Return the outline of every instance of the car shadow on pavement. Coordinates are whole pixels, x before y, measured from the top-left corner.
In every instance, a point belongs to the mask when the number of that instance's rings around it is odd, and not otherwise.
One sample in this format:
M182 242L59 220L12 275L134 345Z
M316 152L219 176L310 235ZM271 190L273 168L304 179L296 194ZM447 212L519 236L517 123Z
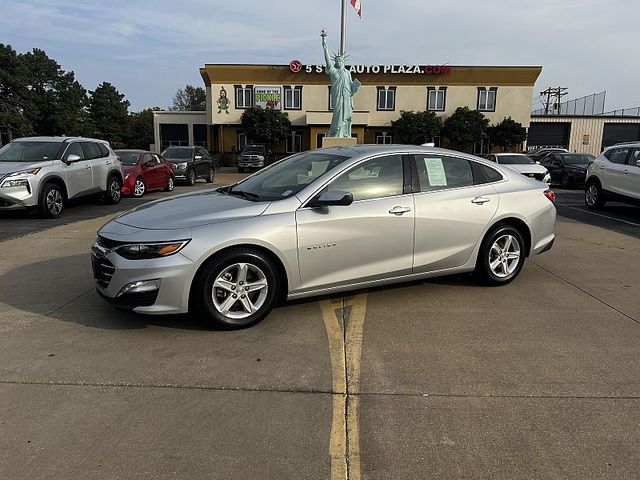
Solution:
M204 321L189 314L171 315L145 315L125 310L117 309L98 296L95 290L89 254L83 254L40 261L21 266L0 274L0 313L5 317L5 321L11 321L11 310L4 312L2 303L17 310L95 328L117 330L129 330L142 329L152 326L189 330L214 331L219 330ZM314 299L278 306L271 315L291 306L318 301Z

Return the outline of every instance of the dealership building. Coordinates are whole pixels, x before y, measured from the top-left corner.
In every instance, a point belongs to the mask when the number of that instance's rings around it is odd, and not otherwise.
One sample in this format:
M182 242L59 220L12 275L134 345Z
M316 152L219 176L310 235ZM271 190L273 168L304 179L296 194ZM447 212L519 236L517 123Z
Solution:
M277 109L287 113L292 125L292 136L272 148L276 154L286 154L319 147L331 123L332 111L329 77L324 73L324 65L304 65L295 60L288 65L246 65L208 64L200 69L207 96L207 112L164 111L154 113L155 148L159 151L171 145L200 145L230 161L250 140L242 129L241 116L245 109L255 106ZM533 87L541 71L540 66L465 66L431 65L349 65L353 78L359 80L362 85L354 97L353 134L359 143L394 143L395 139L391 122L398 119L401 111L433 111L444 117L451 115L460 106L481 110L493 125L508 116L529 128ZM484 142L473 146L475 153L486 152L488 145ZM433 138L437 145L440 138Z

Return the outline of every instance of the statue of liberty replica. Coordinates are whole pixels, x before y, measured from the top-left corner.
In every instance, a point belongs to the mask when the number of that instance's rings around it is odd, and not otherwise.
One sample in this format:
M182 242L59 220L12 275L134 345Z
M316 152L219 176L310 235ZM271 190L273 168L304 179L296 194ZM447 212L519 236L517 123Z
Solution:
M333 108L332 122L326 137L351 138L353 106L353 97L358 90L361 84L358 80L352 80L350 71L345 68L345 54L334 54L331 59L326 42L327 31L323 29L321 34L326 66L326 72L330 78L331 82L331 97Z

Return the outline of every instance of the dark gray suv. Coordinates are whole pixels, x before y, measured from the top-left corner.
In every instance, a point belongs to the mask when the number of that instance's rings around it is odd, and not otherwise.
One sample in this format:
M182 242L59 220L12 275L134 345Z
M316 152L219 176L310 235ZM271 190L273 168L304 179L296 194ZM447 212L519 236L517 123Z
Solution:
M215 171L212 157L205 148L198 146L187 147L181 146L170 146L162 152L162 156L171 164L174 172L176 181L186 182L190 186L194 185L198 178L204 178L209 183L213 183L215 176Z

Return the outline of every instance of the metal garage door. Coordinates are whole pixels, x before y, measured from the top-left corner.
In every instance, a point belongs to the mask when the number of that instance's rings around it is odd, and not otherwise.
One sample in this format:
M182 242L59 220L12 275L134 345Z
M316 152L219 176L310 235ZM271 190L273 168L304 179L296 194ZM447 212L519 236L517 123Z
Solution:
M527 144L528 148L553 147L558 147L567 148L569 144L569 140L571 128L571 123L562 123L532 122L528 131L528 137Z
M617 143L623 142L640 140L640 124L607 123L605 123L603 133L603 143L602 148L608 147Z

